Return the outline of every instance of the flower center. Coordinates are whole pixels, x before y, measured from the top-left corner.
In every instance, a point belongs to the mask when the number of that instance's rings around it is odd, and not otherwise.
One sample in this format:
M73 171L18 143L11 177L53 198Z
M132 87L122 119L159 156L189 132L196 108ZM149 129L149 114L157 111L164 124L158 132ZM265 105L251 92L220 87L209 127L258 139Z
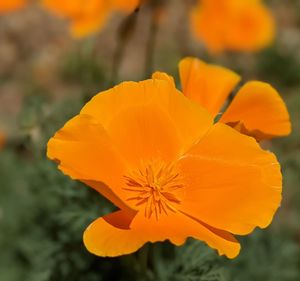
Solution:
M153 215L158 220L161 215L166 215L170 212L176 212L177 206L181 201L183 194L183 188L182 179L179 174L174 165L166 165L160 162L152 162L142 166L142 169L135 170L128 175L124 177L126 181L126 187L123 189L127 191L132 195L126 199L129 201L134 201L134 205L140 209L144 209L145 217L150 219Z

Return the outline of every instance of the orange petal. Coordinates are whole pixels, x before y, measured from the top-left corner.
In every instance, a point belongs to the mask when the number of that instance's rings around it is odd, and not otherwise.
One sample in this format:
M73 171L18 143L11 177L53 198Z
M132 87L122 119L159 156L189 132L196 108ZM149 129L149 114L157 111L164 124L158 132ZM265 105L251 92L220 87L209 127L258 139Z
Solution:
M112 121L108 129L109 135L123 157L136 168L144 162L155 160L161 160L167 163L174 160L182 153L180 139L175 127L170 118L166 113L155 105L132 107L123 112L118 114Z
M188 57L182 60L179 65L180 76L184 95L195 101L200 105L204 107L214 116L218 114L230 93L238 83L240 80L240 76L226 68L207 64L200 60L195 58Z
M227 50L236 51L256 51L265 47L273 41L275 33L275 27L274 20L270 12L262 1L252 0L201 0L191 13L191 24L194 35L204 43L211 53L219 53Z
M26 0L3 0L1 1L0 2L0 13L10 12L24 7L26 3Z
M130 213L123 211L118 211L98 219L95 221L85 230L83 239L86 247L90 252L98 256L107 257L113 257L133 253L145 244L146 242L138 233L133 231L129 229L129 226L135 214L136 213Z
M148 158L153 152L152 158L157 155L168 158L180 147L181 152L185 151L194 143L205 134L211 126L213 121L211 116L203 109L188 99L181 93L177 91L173 84L163 80L156 79L152 80L148 80L137 83L133 82L126 82L107 91L101 93L96 96L83 108L81 112L92 116L107 130L108 134L113 136L114 142L118 143L124 153L135 162L140 161L141 156L145 154ZM133 159L133 157L138 157L138 159Z
M89 1L75 0L70 1L68 0L43 0L42 3L44 7L53 13L69 20L70 24L71 33L73 36L78 38L89 35L97 31L102 27L111 11L110 5L108 1L90 0Z
M244 85L238 93L222 117L220 121L229 125L238 126L241 132L255 137L259 140L288 135L291 131L291 125L288 112L284 102L276 90L266 83L253 81Z
M220 255L224 254L231 258L235 257L240 252L240 245L231 234L218 230L206 225L206 226L195 220L180 213L173 213L167 216L161 218L157 221L152 219L146 219L142 213L131 213L123 211L118 211L98 219L91 224L86 230L84 234L84 244L88 250L96 255L106 257L106 256L113 257L133 253L148 242L153 242L163 241L168 239L176 245L180 245L184 243L187 237L192 237L206 242L211 247L217 249Z
M233 0L238 4L234 4L230 18L228 18L228 28L224 36L224 41L227 49L239 51L247 51L251 52L259 50L271 44L274 39L275 35L275 24L274 19L270 11L262 1L242 1L243 3L241 5L241 1Z
M107 17L107 13L105 11L101 11L97 16L85 17L78 18L75 20L71 22L71 33L73 37L78 38L84 37L96 32L101 29L106 21Z
M153 73L152 75L152 79L160 80L164 80L172 84L174 87L175 89L175 83L174 78L166 73L157 71L158 72Z
M226 4L224 4L224 1L216 1L212 0L206 1L201 0L203 1L198 1L196 6L191 10L190 21L191 25L191 29L195 37L203 42L208 49L212 53L219 53L226 49L223 38L226 30L227 23L219 19L224 19L224 15Z
M47 149L47 155L50 159L58 162L60 170L74 179L78 179L88 184L106 197L119 207L124 207L123 203L119 198L127 200L122 188L124 184L123 175L125 174L123 161L112 146L111 141L100 124L91 117L84 115L78 115L72 119L50 139Z
M59 16L67 18L73 18L82 15L82 1L75 0L71 1L67 0L42 0L41 2L44 8L45 8L51 12Z
M181 210L190 215L216 228L225 230L232 233L242 235L250 233L257 226L263 228L267 227L271 222L275 212L280 205L282 186L282 179L279 164L272 153L262 150L253 138L240 134L233 129L223 124L219 123L213 127L209 133L184 156L180 159L179 164L185 183L186 189L185 196L181 204Z
M240 245L230 233L220 230L214 228L180 212L169 212L168 215L161 215L157 221L154 216L150 218L146 218L143 212L139 212L133 220L130 226L132 230L139 234L139 238L141 238L152 243L160 241L169 240L176 245L182 245L188 237L191 237L205 242L212 248L217 249L220 255L225 255L230 258L233 258L237 256L240 250Z

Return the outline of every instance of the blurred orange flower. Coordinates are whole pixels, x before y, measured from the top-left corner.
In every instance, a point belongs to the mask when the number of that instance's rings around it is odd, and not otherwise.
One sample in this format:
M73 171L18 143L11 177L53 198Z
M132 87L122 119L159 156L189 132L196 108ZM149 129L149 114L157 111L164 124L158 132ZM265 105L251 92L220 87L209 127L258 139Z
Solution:
M244 235L249 234L256 227L265 228L271 223L273 216L281 201L282 179L279 165L273 153L262 150L253 138L243 135L225 124L219 123L213 125L213 118L208 111L186 97L162 74L156 78L140 82L126 82L97 95L49 141L47 154L49 158L57 162L61 171L75 180L79 180L93 188L116 205L120 209L96 220L86 230L83 237L85 245L90 252L100 256L117 256L132 253L148 242L163 241L167 239L177 245L183 244L187 237L203 240L211 247L218 250L219 254L232 258L238 255L241 247L232 234Z
M197 6L193 9L191 19L192 29L196 37L203 41L207 48L213 53L220 52L227 50L232 51L257 51L271 44L274 38L275 32L275 27L274 20L270 12L260 0L198 0Z
M252 136L260 140L289 135L291 131L291 125L288 111L283 100L275 89L269 84L257 81L252 81L245 84L238 92L220 119L220 122L231 126L242 133ZM207 64L200 60L195 58L185 58L180 63L179 67L183 93L188 97L207 109L213 116L217 115L232 91L241 79L239 75L228 69L219 66Z
M1 0L0 3L0 14L3 13L10 12L21 8L24 7L27 1L28 0Z
M87 36L101 29L112 12L120 10L121 11L128 13L134 10L139 4L139 0L130 0L128 1L114 0L48 0L43 0L43 6L47 9L53 13L70 21L71 34L75 37L82 37Z

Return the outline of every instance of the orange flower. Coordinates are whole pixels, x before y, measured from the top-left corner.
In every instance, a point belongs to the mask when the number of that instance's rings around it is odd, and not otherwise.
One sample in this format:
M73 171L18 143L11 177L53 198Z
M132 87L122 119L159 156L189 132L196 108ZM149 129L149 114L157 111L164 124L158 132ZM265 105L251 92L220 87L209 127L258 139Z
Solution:
M83 237L85 245L90 252L100 256L117 256L134 252L148 242L169 240L176 245L182 245L188 236L205 241L209 246L218 250L219 254L232 258L238 255L241 247L232 234L244 235L249 234L257 226L263 228L268 227L281 200L282 179L279 165L273 153L262 150L254 139L239 133L230 127L221 123L213 125L213 118L205 109L186 97L175 88L174 84L164 80L164 74L157 78L140 82L126 82L97 95L49 141L47 154L49 158L57 162L61 171L74 179L79 180L93 188L116 205L120 210L95 220L86 230Z
M220 52L227 50L234 51L257 51L271 44L274 38L275 32L275 26L274 21L270 12L260 0L200 0L192 12L191 20L192 28L196 37L203 41L208 49L213 53Z
M0 2L0 14L10 12L24 7L27 1L25 0L3 0L1 1Z
M43 4L45 8L57 15L65 18L70 21L71 27L71 33L74 37L78 38L86 36L96 32L101 29L112 12L119 10L123 11L127 13L133 11L137 6L140 0L131 0L127 1L115 0L49 0L43 0Z
M267 83L256 81L252 81L245 84L239 91L222 116L220 122L231 126L242 133L252 136L259 140L289 135L291 131L291 125L288 111L283 100L275 89ZM183 93L188 97L207 109L214 117L218 114L231 92L240 80L240 76L232 71L222 67L207 64L195 58L185 58L179 64Z

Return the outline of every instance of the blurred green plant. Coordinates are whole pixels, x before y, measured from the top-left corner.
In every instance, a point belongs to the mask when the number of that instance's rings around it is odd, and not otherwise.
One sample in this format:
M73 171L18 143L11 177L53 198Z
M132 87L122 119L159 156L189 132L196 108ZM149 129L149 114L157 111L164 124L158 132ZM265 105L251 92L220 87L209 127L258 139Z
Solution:
M277 87L292 87L298 85L299 83L300 62L295 58L294 54L297 50L285 52L281 46L276 46L266 50L259 55L258 63L257 67L258 75L260 79L270 81Z

